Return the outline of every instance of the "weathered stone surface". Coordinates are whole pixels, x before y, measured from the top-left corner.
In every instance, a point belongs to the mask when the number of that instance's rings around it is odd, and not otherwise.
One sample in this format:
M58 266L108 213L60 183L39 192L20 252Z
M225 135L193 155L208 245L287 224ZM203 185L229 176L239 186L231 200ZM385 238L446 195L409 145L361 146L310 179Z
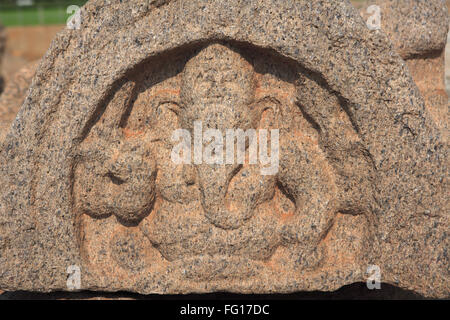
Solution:
M381 26L383 31L387 33L389 37L392 41L398 53L405 59L413 58L417 56L422 56L430 53L434 51L441 51L444 46L448 31L448 10L445 0L432 0L428 1L410 0L403 0L399 1L391 0L371 0L368 4L375 4L380 6L381 10Z
M6 34L3 26L0 23L0 95L3 91L4 87L4 81L2 73L2 67L3 57L5 52L6 40Z
M445 52L445 64L446 72L445 70L446 78L446 83L447 95L449 95L450 97L450 32L447 39L447 44Z
M449 25L447 4L445 0L432 0L428 1L414 0L377 0L368 1L368 5L379 5L381 12L381 28L391 39L396 50L406 62L409 70L414 80L426 102L427 107L439 128L448 133L448 127L449 103L445 85L445 50ZM363 16L367 19L369 13L363 9Z
M32 79L36 71L39 62L33 62L26 65L13 76L7 84L3 93L0 97L0 144L2 143L12 122L16 116L26 97L26 94L31 84Z
M111 291L125 290L143 293L177 293L227 291L246 293L293 292L307 290L330 291L354 282L365 281L368 265L379 265L382 281L429 296L444 297L449 294L448 227L448 204L446 200L447 147L402 59L394 52L384 32L370 30L348 1L195 0L187 1L114 1L94 0L85 5L82 30L67 30L59 34L41 63L27 97L0 151L0 288L7 290L22 289L40 291L67 290L67 270L77 265L81 271L81 289ZM195 121L201 121L205 129L279 129L279 171L272 175L261 175L261 165L246 162L242 165L175 164L171 159L172 133L177 128L192 130Z

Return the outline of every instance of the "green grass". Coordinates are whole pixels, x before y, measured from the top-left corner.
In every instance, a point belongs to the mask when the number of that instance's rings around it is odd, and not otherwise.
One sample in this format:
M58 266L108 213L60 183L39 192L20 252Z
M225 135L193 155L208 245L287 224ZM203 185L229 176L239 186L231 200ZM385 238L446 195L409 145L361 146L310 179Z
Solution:
M5 6L0 6L0 23L6 26L19 26L42 25L65 24L70 15L66 11L68 6L72 4L82 5L87 1L70 1L73 3L56 5L37 6L27 7Z
M0 20L3 25L8 26L20 26L35 25L58 24L65 23L68 16L63 8L45 8L40 10L32 8L22 8L18 9L13 9L3 10L0 14Z

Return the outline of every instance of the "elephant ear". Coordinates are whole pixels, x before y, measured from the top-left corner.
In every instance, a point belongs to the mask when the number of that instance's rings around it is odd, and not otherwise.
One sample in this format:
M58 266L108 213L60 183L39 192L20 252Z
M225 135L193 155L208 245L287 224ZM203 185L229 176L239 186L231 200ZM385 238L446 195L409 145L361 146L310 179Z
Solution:
M137 84L131 95L132 99L128 102L128 106L121 118L119 127L128 141L135 140L138 144L144 142L150 143L157 142L161 142L165 145L170 145L170 138L173 131L179 127L179 114L182 108L179 96L179 87L172 83L163 82L150 86L139 84L139 78ZM114 116L112 120L112 126L117 128L117 124L113 122L118 117Z

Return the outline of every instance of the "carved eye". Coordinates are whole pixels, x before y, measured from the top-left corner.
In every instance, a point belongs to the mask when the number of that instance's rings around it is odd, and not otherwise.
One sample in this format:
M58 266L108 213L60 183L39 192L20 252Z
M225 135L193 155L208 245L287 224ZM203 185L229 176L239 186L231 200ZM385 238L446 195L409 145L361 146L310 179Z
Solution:
M275 121L281 107L281 103L277 99L270 97L266 97L261 99L256 102L249 105L250 110L256 113L259 122L261 127L267 127L275 125Z

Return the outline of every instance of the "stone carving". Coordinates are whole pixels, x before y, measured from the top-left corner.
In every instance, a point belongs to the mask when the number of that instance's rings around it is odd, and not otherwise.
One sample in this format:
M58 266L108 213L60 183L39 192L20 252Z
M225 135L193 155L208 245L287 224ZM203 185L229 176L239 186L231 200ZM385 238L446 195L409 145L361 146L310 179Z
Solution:
M4 81L2 73L2 67L3 57L5 52L6 42L6 34L4 30L4 28L0 23L0 95L3 91L4 89Z
M440 132L424 108L424 102L401 58L394 54L384 33L370 31L350 3L339 1L200 1L127 2L94 0L85 5L83 29L59 34L37 71L27 98L0 151L0 182L6 187L0 191L0 287L7 290L66 291L67 267L78 266L81 271L81 290L126 290L143 293L174 293L228 291L247 293L292 292L306 290L335 290L347 284L366 280L368 265L379 265L383 280L428 296L448 296L448 260L446 256L448 216L444 197L445 149ZM205 129L279 130L279 169L271 175L261 175L262 163L252 163L249 155L243 163L201 163L179 164L172 161L175 129L194 131L197 122ZM200 144L206 150L211 141L204 140ZM270 153L277 148L268 143ZM252 148L248 141L247 155Z
M36 71L38 64L36 61L26 65L13 76L8 83L3 93L0 97L0 144L4 139L11 124L17 114L18 111L22 105L26 97L26 94L31 84L31 81Z
M396 50L405 61L414 80L425 100L428 109L439 128L448 132L448 107L449 103L445 85L445 49L449 27L448 8L445 0L433 0L429 1L407 0L398 1L392 0L378 0L376 1L368 1L369 6L375 4L380 7L381 17L381 27L391 40ZM367 10L363 10L363 16L367 19Z
M159 72L149 65L144 68L150 74L140 74L137 79L130 79L120 87L108 103L105 111L81 145L80 163L75 170L75 186L73 192L76 208L80 214L86 213L95 219L113 215L125 225L142 222L141 231L164 258L170 261L203 255L238 256L262 261L270 259L278 247L291 245L293 251L292 262L297 269L318 264L322 254L316 253L321 239L325 237L333 222L333 215L339 210L365 213L364 207L347 207L344 203L339 207L332 169L318 145L317 136L309 123L304 120L295 104L295 83L298 72L292 72L287 65L255 56L245 59L235 48L220 44L211 44L201 49L188 60L183 70L176 76L152 86L147 80ZM223 132L230 128L246 130L270 125L282 128L280 170L278 175L262 176L259 167L248 163L228 165L174 165L170 156L175 144L171 142L171 133L179 127L193 131L194 121L201 121L206 128L217 128ZM301 135L297 127L309 128L310 137ZM266 76L275 70L285 77L284 81L274 76ZM173 229L174 225L186 227Z

